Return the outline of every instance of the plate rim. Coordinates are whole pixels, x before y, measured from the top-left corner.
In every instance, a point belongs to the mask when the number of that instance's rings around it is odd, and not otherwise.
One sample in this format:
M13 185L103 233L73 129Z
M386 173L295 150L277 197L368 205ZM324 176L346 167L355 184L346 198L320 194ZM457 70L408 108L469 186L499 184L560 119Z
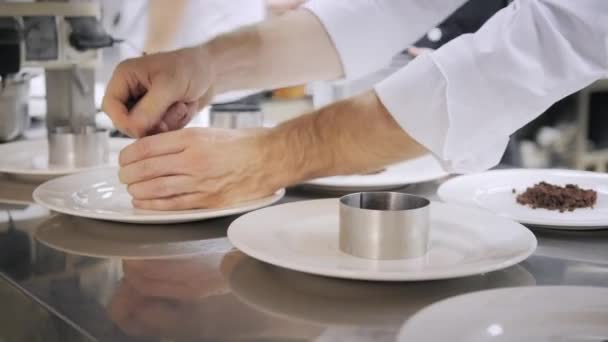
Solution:
M163 212L167 215L145 215L141 218L136 215L127 215L121 214L110 216L99 214L67 209L63 207L52 204L42 199L40 193L48 186L55 183L69 181L69 178L78 177L82 177L96 173L106 172L109 170L116 170L116 167L105 167L63 176L49 180L39 185L34 191L32 195L35 203L48 209L63 214L106 221L129 223L154 224L182 223L223 217L243 213L265 207L273 204L281 200L285 194L285 189L281 188L270 195L265 197L249 201L242 202L231 208L225 208L212 211L205 214L194 212L181 214L169 211ZM251 205L243 205L249 202L258 202L259 201L264 204Z
M58 168L54 169L50 168L42 169L37 169L33 168L25 169L10 168L4 167L0 162L0 173L18 176L62 176L66 175L111 167L111 165L103 165L91 167ZM118 151L134 141L133 139L116 137L109 137L109 143L110 151L114 150ZM16 141L4 144L4 146L0 148L0 153L3 147L7 148L19 145L31 145L42 144L46 145L46 139L35 139L27 140Z
M443 202L457 204L480 209L493 213L496 215L514 220L523 224L549 229L587 230L595 230L608 228L608 219L603 224L602 221L592 223L578 224L572 221L562 222L542 220L536 220L522 219L515 215L511 215L507 213L498 213L484 207L482 207L475 203L472 198L458 199L446 193L450 187L456 186L463 182L473 179L482 175L505 174L537 174L542 172L561 173L568 173L574 175L585 175L594 177L605 178L608 182L608 174L604 174L596 172L580 170L558 169L536 168L529 169L521 168L515 168L511 169L503 169L491 170L479 173L463 175L459 175L447 180L438 187L437 191L437 195Z
M243 215L231 223L227 231L227 237L234 247L238 249L245 254L260 261L276 266L296 271L335 278L375 281L401 282L410 281L424 281L457 278L495 271L509 267L518 264L532 255L537 248L538 242L534 234L526 227L514 221L511 222L520 226L524 234L528 235L530 245L525 252L518 256L490 265L478 269L474 271L469 271L455 270L444 272L440 275L431 274L425 275L406 276L396 273L387 273L361 272L361 270L356 270L352 271L342 270L333 271L316 267L303 266L283 261L280 257L274 257L242 244L235 237L235 226L244 220L246 220L248 215ZM328 203L339 201L335 198L322 199L285 203L280 205L300 205L312 202L320 202L324 201ZM433 203L443 206L458 207L460 205L448 204L434 201ZM472 208L465 208L468 210L479 210ZM480 213L489 214L486 212L480 211ZM507 220L508 219L496 217L499 219ZM254 212L259 214L260 210Z
M346 191L350 191L353 189L393 189L408 185L418 184L438 180L449 176L449 173L442 169L442 172L437 172L437 175L426 176L422 176L417 179L410 181L404 178L403 181L386 182L381 184L364 185L358 184L360 185L335 185L322 182L322 180L334 177L336 176L318 178L306 181L297 185L301 186L314 187L318 189L330 189L335 190L350 189ZM403 161L387 166L387 168L394 167L398 165L411 163L411 162L422 159L427 159L436 161L430 153L422 156ZM345 175L341 177L347 177L350 175ZM364 175L355 175L358 176L366 176ZM376 175L368 175L372 177Z
M494 295L497 292L506 292L510 295L515 292L530 291L535 291L544 292L548 289L555 290L576 291L588 291L590 290L602 292L608 294L608 288L597 286L557 285L549 285L537 286L528 286L512 287L489 289L479 291L475 291L462 294L443 299L429 305L423 308L407 319L404 322L400 328L396 338L397 342L410 341L410 336L405 335L407 327L411 329L411 324L419 324L418 321L422 315L428 316L430 311L431 312L437 311L447 304L452 306L451 302L461 300L464 298ZM499 296L494 296L494 298L499 298L500 300L504 300L506 296L502 294ZM428 320L428 318L424 317L422 319Z

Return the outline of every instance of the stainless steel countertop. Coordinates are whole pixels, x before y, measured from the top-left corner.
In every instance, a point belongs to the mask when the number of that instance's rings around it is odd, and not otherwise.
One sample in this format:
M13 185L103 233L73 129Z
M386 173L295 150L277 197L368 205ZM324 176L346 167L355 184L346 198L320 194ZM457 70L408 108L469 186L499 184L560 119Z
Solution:
M6 249L0 254L0 270L22 288L64 318L101 341L269 341L394 341L401 324L418 310L441 299L464 293L499 287L548 285L583 285L608 287L608 231L567 232L535 229L540 244L535 254L520 264L504 270L481 275L444 281L404 283L381 283L343 280L314 276L286 270L256 261L233 249L225 236L226 229L234 217L199 222L200 229L212 231L206 239L200 254L192 258L165 260L130 260L91 258L68 254L46 247L32 239L34 230L49 219L44 211L31 207L25 210L18 208L12 211L17 219L15 235L7 239L7 221L0 219L0 241L5 240ZM282 202L328 197L334 196L291 189ZM437 183L407 187L403 191L434 197Z

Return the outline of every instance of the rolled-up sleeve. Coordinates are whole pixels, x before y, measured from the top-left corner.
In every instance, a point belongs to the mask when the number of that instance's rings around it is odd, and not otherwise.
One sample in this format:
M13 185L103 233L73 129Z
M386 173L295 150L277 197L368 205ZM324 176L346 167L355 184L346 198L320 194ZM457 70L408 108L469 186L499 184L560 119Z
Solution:
M404 130L433 153L449 171L460 173L481 171L498 163L505 149L511 134L546 110L551 104L599 79L608 77L608 0L517 0L489 20L477 33L459 37L435 52L417 58L407 66L376 86L376 91L382 102Z
M426 33L429 29L443 20L463 4L467 0L312 0L303 6L313 12L321 21L335 46L342 63L346 78L355 79L377 70L389 64L392 57L413 43Z

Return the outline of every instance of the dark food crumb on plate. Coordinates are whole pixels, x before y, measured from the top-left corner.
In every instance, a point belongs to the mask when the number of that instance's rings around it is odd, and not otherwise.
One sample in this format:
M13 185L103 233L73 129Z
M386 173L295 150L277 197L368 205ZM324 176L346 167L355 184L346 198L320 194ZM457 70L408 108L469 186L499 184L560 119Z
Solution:
M568 184L564 187L543 182L541 182L531 187L528 187L524 193L517 195L516 200L519 204L529 206L534 209L538 208L542 208L550 210L558 210L561 212L568 211L572 211L578 208L593 208L597 200L597 192L589 189L583 189L576 185L572 184Z

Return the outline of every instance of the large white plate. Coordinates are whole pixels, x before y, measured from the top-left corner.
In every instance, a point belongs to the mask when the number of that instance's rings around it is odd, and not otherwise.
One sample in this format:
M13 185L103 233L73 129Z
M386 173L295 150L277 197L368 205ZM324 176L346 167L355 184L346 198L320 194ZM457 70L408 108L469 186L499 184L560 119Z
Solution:
M192 256L199 254L204 251L226 249L232 248L228 241L219 238L225 237L225 229L221 227L207 227L202 230L199 223L188 223L172 225L169 230L167 226L158 225L152 226L100 221L59 214L57 214L41 223L35 233L35 238L42 243L52 248L71 254L103 258L138 259L161 259Z
M162 224L195 221L237 214L257 209L274 203L282 198L284 194L283 189L268 197L241 203L229 207L217 209L206 209L175 211L157 211L137 209L132 206L131 197L126 190L125 186L119 182L117 168L107 168L98 170L80 173L55 179L42 184L34 191L33 198L39 204L50 209L62 213L82 217L112 221L132 223Z
M489 290L450 298L425 308L405 323L399 335L398 341L464 341L468 342L495 341L517 341L552 342L556 341L581 342L599 342L608 340L608 288L555 286L553 287L525 287Z
M38 181L47 180L51 178L88 170L93 168L72 168L54 167L49 165L48 156L48 144L46 139L38 139L40 140L21 141L4 144L0 144L0 173L4 173L14 175L23 178ZM118 165L118 156L121 150L134 140L129 139L115 138L110 138L109 143L110 150L109 163L103 167Z
M305 186L332 190L347 191L363 191L387 189L393 189L407 185L435 180L445 177L447 174L436 160L432 156L428 155L422 157L390 166L385 170L377 174L363 175L338 176L316 179L303 183Z
M477 174L457 177L442 184L438 190L439 197L446 202L478 207L492 211L498 215L510 218L525 224L556 228L577 229L593 229L608 227L608 174L580 171L548 169L515 169L511 170L498 170ZM544 181L562 186L569 183L577 184L583 188L593 189L598 192L598 198L596 206L592 209L590 208L578 209L572 212L565 212L553 211L545 209L534 209L516 203L516 195L512 193L513 188L518 193L524 192L526 188L540 182Z
M433 202L431 208L431 239L430 250L424 257L401 260L372 260L359 258L340 252L338 247L339 225L338 199L319 200L290 203L264 209L244 215L233 222L228 231L228 236L233 245L249 256L274 265L303 272L327 276L355 279L387 281L416 281L462 277L502 269L521 262L534 252L537 244L535 237L527 228L510 220L498 217L482 210Z

